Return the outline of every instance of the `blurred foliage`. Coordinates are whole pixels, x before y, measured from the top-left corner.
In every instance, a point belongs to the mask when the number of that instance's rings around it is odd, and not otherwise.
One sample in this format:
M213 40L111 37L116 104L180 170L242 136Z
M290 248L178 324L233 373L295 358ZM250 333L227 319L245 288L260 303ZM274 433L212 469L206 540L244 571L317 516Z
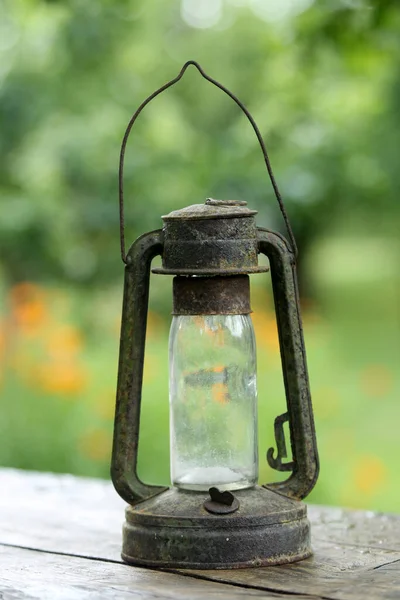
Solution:
M261 128L298 242L306 337L322 464L321 479L311 498L316 501L397 511L400 483L397 475L399 392L399 248L400 4L394 0L154 0L0 0L0 281L3 304L0 327L2 417L0 421L0 460L3 465L107 476L114 403L123 269L119 256L117 192L119 150L125 127L141 100L177 74L185 60L194 59L244 101ZM259 212L258 225L284 230L254 133L235 104L190 68L180 83L148 105L133 129L126 155L125 178L127 244L142 232L160 227L162 213L212 197L244 199ZM168 481L167 320L171 297L169 278L153 278L146 364L141 465L144 479ZM283 391L271 297L263 288L265 278L253 278L253 297L259 354L261 480L273 477L262 458L272 442L272 419L283 410Z
M303 256L314 237L344 219L349 228L385 232L394 227L393 213L398 214L397 192L400 182L397 155L400 132L400 5L394 1L332 0L314 3L310 0L214 0L151 1L139 0L85 2L76 1L3 0L0 43L2 57L0 74L1 180L0 256L6 279L12 281L36 277L98 283L117 277L117 167L120 142L130 115L148 94L176 74L189 57L200 61L206 71L237 93L253 113L267 141L276 175L292 219ZM177 87L155 100L142 114L128 146L126 173L126 204L128 240L160 224L159 214L213 196L243 198L261 210L260 220L276 228L282 226L253 132L235 104L191 69Z

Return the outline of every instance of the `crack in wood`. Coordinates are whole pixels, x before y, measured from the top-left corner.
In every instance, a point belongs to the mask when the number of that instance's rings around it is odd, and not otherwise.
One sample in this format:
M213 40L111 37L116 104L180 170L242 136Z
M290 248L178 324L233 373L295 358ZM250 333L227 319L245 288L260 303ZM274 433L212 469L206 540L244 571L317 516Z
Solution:
M372 570L378 570L384 567L395 564L396 563L400 563L400 557L399 559L395 559L397 560L387 562L380 565L375 566Z

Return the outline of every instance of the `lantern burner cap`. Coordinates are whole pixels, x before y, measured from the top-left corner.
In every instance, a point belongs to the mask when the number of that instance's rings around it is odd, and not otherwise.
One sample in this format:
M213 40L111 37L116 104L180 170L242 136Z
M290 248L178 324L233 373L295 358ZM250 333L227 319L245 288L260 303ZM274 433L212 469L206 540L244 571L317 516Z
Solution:
M221 492L217 487L211 487L209 490L210 498L206 500L203 504L204 507L209 513L221 515L228 514L235 512L239 509L240 505L238 500L231 492L227 491Z
M229 207L234 206L247 206L247 202L246 201L234 200L220 200L211 198L207 198L205 204L208 205L216 206L220 206L224 207L225 206Z

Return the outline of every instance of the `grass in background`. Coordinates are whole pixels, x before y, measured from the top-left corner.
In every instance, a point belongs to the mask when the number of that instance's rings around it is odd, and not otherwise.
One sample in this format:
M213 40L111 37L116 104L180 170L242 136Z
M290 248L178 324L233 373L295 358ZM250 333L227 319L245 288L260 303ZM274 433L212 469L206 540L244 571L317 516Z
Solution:
M2 415L0 426L0 462L4 466L108 477L113 423L122 289L86 294L71 290L54 289L27 282L8 289L0 333L2 362L1 375ZM321 465L320 479L309 500L315 502L389 511L399 511L400 483L397 473L398 425L400 418L398 363L399 349L396 308L396 292L392 276L376 283L334 281L332 285L321 276L320 307L304 301L303 318ZM145 369L139 468L141 478L152 483L169 483L168 394L167 342L169 322L152 307L149 316ZM273 421L285 408L278 340L270 290L265 290L265 278L252 277L252 296L258 355L260 483L271 481L281 476L268 468L265 457L266 450L273 444Z

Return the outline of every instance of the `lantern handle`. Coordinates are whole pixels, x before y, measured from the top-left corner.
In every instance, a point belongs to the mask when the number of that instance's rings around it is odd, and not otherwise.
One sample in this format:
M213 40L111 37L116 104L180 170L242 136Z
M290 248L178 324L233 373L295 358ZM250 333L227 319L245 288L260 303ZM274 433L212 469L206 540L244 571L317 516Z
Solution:
M124 161L127 142L132 128L137 118L144 108L156 97L164 91L171 87L181 79L189 66L192 65L197 68L202 77L228 95L239 107L246 116L252 127L258 140L273 189L286 227L294 257L297 258L297 246L286 209L276 181L274 176L265 144L259 129L254 119L246 107L233 93L220 83L205 73L201 66L195 60L189 60L183 66L178 75L155 91L142 102L131 118L126 129L123 139L120 152L119 171L119 202L120 224L120 238L121 256L124 263L127 263L128 259L125 250L124 200L124 189L123 185L124 165Z

